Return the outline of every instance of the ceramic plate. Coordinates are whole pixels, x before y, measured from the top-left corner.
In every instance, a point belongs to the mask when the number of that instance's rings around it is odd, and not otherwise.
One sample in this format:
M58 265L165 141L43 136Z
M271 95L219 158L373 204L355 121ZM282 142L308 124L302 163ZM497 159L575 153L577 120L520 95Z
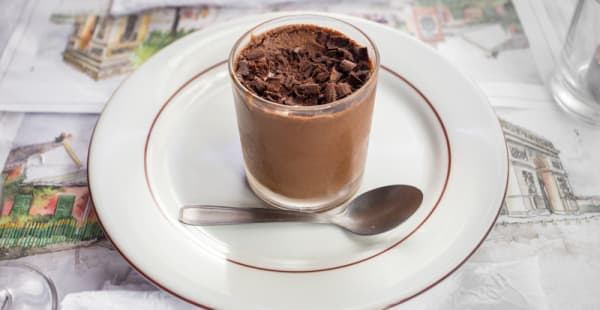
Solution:
M213 204L246 207L263 205L246 186L231 89L225 60L235 40L255 24L281 14L270 14L233 21L189 35L160 52L127 79L110 100L99 120L91 143L89 161L89 183L98 214L107 235L125 258L139 271L160 287L190 302L205 307L259 309L344 309L383 308L403 302L441 281L469 257L488 233L502 204L507 182L507 154L500 126L485 97L475 85L429 47L392 29L360 19L338 16L358 26L372 38L380 50L381 67L366 169L360 193L379 186L391 184L412 184L424 190L423 205L409 220L393 230L377 236L355 236L333 226L291 223L206 227L189 227L177 222L178 209L185 204Z

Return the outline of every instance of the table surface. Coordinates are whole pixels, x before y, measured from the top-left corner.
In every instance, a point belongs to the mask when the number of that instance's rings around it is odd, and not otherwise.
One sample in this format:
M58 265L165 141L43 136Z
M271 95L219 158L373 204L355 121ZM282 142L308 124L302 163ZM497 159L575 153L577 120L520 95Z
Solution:
M511 157L511 179L505 205L493 230L474 256L454 274L430 290L397 308L445 309L594 309L600 305L597 289L600 282L600 182L600 129L570 117L557 107L545 85L554 63L556 45L564 36L574 1L556 6L536 0L503 1L499 4L473 0L472 5L452 6L450 1L441 1L435 10L420 1L369 1L361 4L335 1L275 4L247 8L210 6L188 11L180 23L182 28L199 29L246 14L278 10L307 9L345 13L377 21L426 41L444 57L457 65L483 89L502 122ZM120 73L96 82L86 73L64 64L62 58L68 38L80 16L103 15L108 9L109 1L47 1L0 1L0 94L0 162L5 162L18 146L46 144L62 132L73 134L70 143L73 151L84 164L87 157L87 144L97 117L96 113L76 113L97 111L127 73ZM35 265L54 280L64 309L74 309L95 303L98 309L108 301L123 301L122 308L147 307L154 300L156 309L170 306L178 310L191 307L156 289L132 270L105 239L88 246L12 259ZM40 159L31 158L24 163L30 172L43 175L49 170L71 171L73 162L62 154L49 152ZM153 13L166 19L168 28L172 22L172 8ZM439 24L433 29L414 21L420 18L430 18ZM65 94L61 85L74 82L77 89ZM138 1L124 1L133 9ZM539 166L540 157L548 166ZM151 29L161 29L159 25L151 24ZM79 99L79 107L73 108Z

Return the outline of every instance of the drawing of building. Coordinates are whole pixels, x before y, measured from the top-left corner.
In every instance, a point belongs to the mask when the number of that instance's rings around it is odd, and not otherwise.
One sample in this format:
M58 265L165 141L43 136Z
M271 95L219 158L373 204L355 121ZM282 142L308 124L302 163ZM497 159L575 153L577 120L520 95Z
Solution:
M449 15L445 14L448 10L441 7L420 7L416 6L412 8L412 22L410 27L418 38L422 41L432 43L443 41L445 36L442 28L444 24L445 18Z
M92 208L87 185L86 171L70 146L71 135L63 133L51 142L34 144L17 147L11 150L2 173L3 188L0 195L0 216L21 216L25 215L36 216L52 216L56 218L72 218L83 222Z
M168 8L163 8L122 16L85 15L74 17L74 29L69 38L63 57L64 61L72 65L97 80L113 76L127 73L133 70L135 65L132 59L137 49L148 39L152 39L151 45L159 49L170 43L182 35L203 27L212 22L216 15L211 13L207 7ZM56 22L71 21L56 14L53 20ZM154 33L155 37L150 36Z
M63 55L65 62L72 64L95 79L100 79L110 76L130 72L133 68L130 59L135 50L143 41L147 35L150 19L149 14L139 14L118 17L90 15L76 17L74 31L70 37L65 51Z
M501 214L513 217L524 217L555 214L581 214L577 199L574 194L566 172L559 157L559 152L550 141L526 129L501 119L501 124L505 135L510 159L509 183L506 199Z
M497 57L502 51L526 48L529 44L522 30L513 4L509 1L467 1L437 0L417 0L411 7L411 16L407 21L409 30L422 41L435 45L451 37L460 37L466 42L482 50L488 57Z
M52 141L23 145L12 148L0 175L0 260L72 248L81 245L90 243L102 237L103 233L95 212L87 184L87 170L75 153L71 143L73 135L62 133Z

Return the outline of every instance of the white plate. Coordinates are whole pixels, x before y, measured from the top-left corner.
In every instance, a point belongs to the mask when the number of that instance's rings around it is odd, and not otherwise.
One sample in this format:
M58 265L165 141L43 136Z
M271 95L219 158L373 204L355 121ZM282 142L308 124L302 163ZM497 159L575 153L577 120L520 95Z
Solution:
M189 35L160 52L133 74L116 92L100 117L91 144L89 160L89 183L98 214L107 235L125 258L139 271L160 287L190 302L207 307L257 309L354 309L387 307L409 299L445 278L469 257L488 233L502 204L507 182L507 154L500 126L486 99L476 86L427 46L407 36L383 26L360 19L338 16L358 26L372 38L380 50L382 69L380 74L366 170L360 192L386 184L413 184L424 190L424 201L417 213L396 229L381 235L369 237L354 236L335 227L312 224L259 224L213 227L188 227L176 221L180 205L196 203L246 206L261 205L246 186L229 78L224 61L235 40L245 31L261 21L281 15L270 14L237 20Z

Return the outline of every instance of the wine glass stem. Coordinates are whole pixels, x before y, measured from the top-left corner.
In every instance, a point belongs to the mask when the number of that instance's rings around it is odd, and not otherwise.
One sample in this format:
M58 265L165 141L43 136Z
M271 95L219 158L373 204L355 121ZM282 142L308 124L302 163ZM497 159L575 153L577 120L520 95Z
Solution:
M12 308L12 296L8 290L6 289L0 289L0 310L11 310Z

